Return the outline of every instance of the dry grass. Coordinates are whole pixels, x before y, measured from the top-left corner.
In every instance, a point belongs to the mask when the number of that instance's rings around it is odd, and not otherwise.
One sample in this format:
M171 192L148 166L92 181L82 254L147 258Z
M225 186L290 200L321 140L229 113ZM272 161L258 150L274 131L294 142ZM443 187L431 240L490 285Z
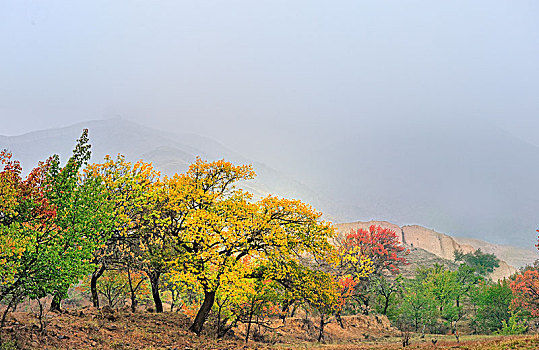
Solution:
M404 349L415 350L447 350L451 349L474 350L511 350L515 349L530 350L539 350L539 336L535 335L506 337L494 336L463 336L458 344L453 336L431 336L427 335L425 339L415 338L411 340L411 344ZM313 343L306 343L284 346L275 346L279 349L288 349L292 350L307 349L342 350L380 350L385 349L390 350L403 349L402 345L400 338L388 338L381 341L371 342L321 344ZM436 345L432 343L431 339L437 339Z
M101 349L105 350L124 349L194 349L235 349L244 347L242 341L224 340L220 341L207 337L198 337L187 331L189 321L186 317L176 313L169 313L157 314L142 312L133 314L127 311L113 312L105 312L91 308L58 314L53 313L48 315L47 324L44 334L39 333L38 322L30 313L15 313L11 315L8 324L1 332L2 340L10 344L16 343L18 349Z
M305 337L305 330L291 322L290 330L281 329L283 336L276 345L252 342L247 345L240 339L217 340L209 336L198 337L186 330L191 320L177 313L168 313L158 314L143 312L133 314L127 311L97 310L92 307L60 314L48 313L46 330L42 335L38 327L39 323L31 313L15 313L10 316L8 324L0 333L5 344L0 345L0 350L31 349L101 349L105 350L124 349L159 350L216 349L325 349L329 350L402 349L401 339L392 332L384 335L380 331L384 328L374 329L373 324L363 320L367 328L358 327L357 320L351 319L347 322L356 322L331 338L329 344L319 344ZM535 335L514 337L462 336L459 344L453 336L427 336L423 339L414 336L408 349L456 349L479 350L539 349L539 337ZM431 339L438 339L434 346ZM364 337L368 333L377 335ZM237 334L241 336L241 331L237 329Z

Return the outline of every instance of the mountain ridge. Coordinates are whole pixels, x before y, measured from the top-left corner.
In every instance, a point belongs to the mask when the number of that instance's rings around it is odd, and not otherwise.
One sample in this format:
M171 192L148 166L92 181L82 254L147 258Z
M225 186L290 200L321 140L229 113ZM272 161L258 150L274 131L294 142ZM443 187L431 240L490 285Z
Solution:
M241 183L259 198L271 193L279 196L303 200L324 213L327 220L338 221L347 218L339 204L321 196L300 182L283 174L261 162L251 160L210 138L191 133L178 134L149 128L121 118L104 120L95 120L64 127L37 131L15 136L0 136L0 147L9 149L22 164L26 173L40 160L44 160L56 152L64 162L67 160L78 137L83 129L89 129L90 144L92 145L92 162L100 162L105 155L124 154L129 161L143 160L150 162L165 175L186 171L189 165L198 157L211 161L221 159L240 164L251 164L257 174L255 179Z

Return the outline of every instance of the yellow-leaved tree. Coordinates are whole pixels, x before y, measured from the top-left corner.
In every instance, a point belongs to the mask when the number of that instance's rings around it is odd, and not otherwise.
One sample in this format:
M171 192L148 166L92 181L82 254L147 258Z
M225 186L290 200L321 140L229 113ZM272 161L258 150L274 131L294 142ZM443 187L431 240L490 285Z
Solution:
M179 283L185 280L197 282L204 294L204 299L190 328L193 332L200 334L206 319L215 301L216 294L224 281L253 277L252 271L243 269L241 262L246 256L262 264L269 264L273 261L283 262L281 266L292 266L292 261L301 266L303 260L310 258L330 261L336 256L333 248L327 241L335 234L331 225L320 220L321 214L300 201L284 199L270 196L255 202L250 194L235 187L239 181L251 179L256 175L250 166L237 166L225 161L208 162L198 159L185 174L174 176L166 182L168 202L166 206L171 214L168 223L168 233L173 239L173 246L177 254L171 266L171 278Z

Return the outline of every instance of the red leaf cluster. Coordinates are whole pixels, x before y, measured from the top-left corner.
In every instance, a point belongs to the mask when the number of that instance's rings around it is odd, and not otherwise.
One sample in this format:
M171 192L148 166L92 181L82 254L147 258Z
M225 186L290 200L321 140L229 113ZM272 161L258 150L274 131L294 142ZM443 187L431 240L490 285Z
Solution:
M351 249L355 247L359 247L361 254L370 258L374 264L375 272L378 273L382 270L386 269L393 273L399 273L399 265L406 264L406 260L402 255L405 249L399 240L397 235L393 230L379 226L371 225L368 230L362 229L361 228L346 235L344 242L343 242L345 249Z
M513 306L517 307L521 307L529 311L534 316L539 317L539 271L535 270L528 270L523 273L516 276L515 280L511 282L510 287L512 290L515 297L513 300Z

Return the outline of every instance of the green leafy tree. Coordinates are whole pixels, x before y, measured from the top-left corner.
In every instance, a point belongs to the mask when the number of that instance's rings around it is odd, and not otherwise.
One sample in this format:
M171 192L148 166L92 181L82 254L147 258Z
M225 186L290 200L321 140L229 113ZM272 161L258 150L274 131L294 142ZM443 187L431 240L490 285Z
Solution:
M503 280L495 283L484 281L477 286L472 294L472 300L476 307L475 315L472 318L471 324L478 332L485 333L490 333L504 328L504 322L507 325L511 316L510 308L513 297L512 291L507 280Z
M450 271L439 265L435 265L429 272L424 282L424 286L429 294L433 299L438 310L439 315L447 324L451 330L456 331L456 325L463 315L462 305L457 305L457 301L460 297L460 286L458 277L456 272Z
M518 335L527 332L529 327L525 313L517 312L511 312L511 315L507 321L502 320L502 327L495 333L503 335Z
M91 271L93 267L91 263L94 251L107 241L107 237L102 233L110 233L112 224L111 204L107 199L107 194L103 185L96 178L84 177L81 170L87 163L90 158L90 146L88 142L88 130L84 130L82 136L78 141L72 156L64 167L60 167L60 163L57 155L52 157L46 178L46 196L56 209L56 216L54 222L58 231L56 237L58 241L53 245L49 244L55 261L50 261L56 276L50 276L50 285L54 289L51 309L60 310L60 301L67 296L67 291L72 284L76 283ZM57 249L53 252L53 247Z
M398 308L399 312L392 315L392 320L403 330L412 330L416 332L420 330L425 331L425 328L434 329L438 315L438 311L434 300L425 285L426 274L420 272L412 279L403 282L403 291L401 303Z
M394 278L391 278L383 276L377 276L372 279L371 286L374 297L374 306L377 312L384 315L392 315L398 313L398 306L403 290L403 279L401 275Z
M464 254L462 251L456 250L454 252L454 258L455 262L460 262L465 264L471 267L477 273L483 276L486 276L494 271L495 268L499 267L499 259L493 254L485 253L480 250L482 249L478 249L472 253L468 253Z
M18 297L26 296L31 299L37 299L50 295L54 296L53 308L58 309L62 298L66 295L69 286L79 281L91 268L90 262L93 250L100 244L98 232L105 230L108 224L108 210L99 184L80 179L80 171L90 155L86 129L78 141L72 156L64 167L60 167L58 155L51 157L30 172L24 181L20 176L20 166L7 160L1 181L10 185L1 190L7 195L16 196L7 198L1 225L3 243L10 247L11 253L0 258L0 263L9 267L6 278L2 278L1 299L10 294L13 301Z
M419 269L413 279L404 284L404 290L401 303L398 308L400 313L394 318L406 327L406 318L412 321L411 328L417 331L419 327L428 328L435 332L441 332L447 327L458 337L457 324L465 316L466 312L463 301L468 301L472 290L478 279L473 270L465 266L456 271L451 271L436 263L432 268Z

